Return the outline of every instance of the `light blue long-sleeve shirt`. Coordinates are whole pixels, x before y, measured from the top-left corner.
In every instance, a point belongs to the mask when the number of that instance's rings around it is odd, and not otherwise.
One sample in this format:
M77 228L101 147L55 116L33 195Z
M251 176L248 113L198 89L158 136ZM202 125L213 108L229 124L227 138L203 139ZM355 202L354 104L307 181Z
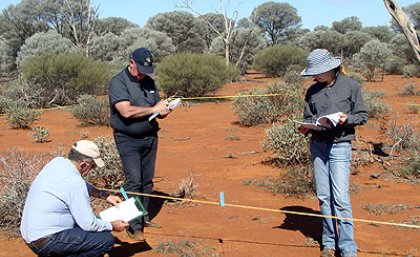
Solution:
M32 242L36 240L76 226L76 225L87 231L111 231L112 227L111 223L103 221L95 217L91 208L89 196L85 181L81 176L79 172L71 161L61 157L57 157L50 161L41 171L35 179L30 187L24 208L22 218L20 229L23 239L28 243Z

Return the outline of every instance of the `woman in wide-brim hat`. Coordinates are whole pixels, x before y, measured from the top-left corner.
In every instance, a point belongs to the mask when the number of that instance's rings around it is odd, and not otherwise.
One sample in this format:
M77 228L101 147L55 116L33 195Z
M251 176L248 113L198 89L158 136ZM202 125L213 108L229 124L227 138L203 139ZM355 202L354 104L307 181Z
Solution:
M321 213L327 216L334 216L348 218L352 218L352 212L350 200L349 181L351 158L351 141L355 139L355 126L367 123L368 114L361 93L360 85L354 80L341 74L341 58L332 56L326 49L316 49L310 53L307 59L307 67L301 72L301 76L313 76L314 84L307 90L304 105L304 122L315 123L318 117L336 113L339 118L338 124L330 129L314 130L300 125L298 131L305 134L311 134L310 149L313 165L317 196L319 201ZM336 251L340 252L342 257L357 257L357 246L354 239L354 226L351 220L323 218L322 247L321 257L334 257Z

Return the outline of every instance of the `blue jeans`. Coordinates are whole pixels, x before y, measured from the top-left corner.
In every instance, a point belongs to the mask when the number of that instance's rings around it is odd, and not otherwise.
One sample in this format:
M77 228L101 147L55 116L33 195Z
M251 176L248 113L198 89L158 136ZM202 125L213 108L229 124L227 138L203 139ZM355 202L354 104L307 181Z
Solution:
M114 139L124 167L125 181L124 189L127 191L151 194L153 190L153 181L158 141L157 135L153 136L148 136L141 138L133 138L118 132L114 132ZM129 222L131 231L135 231L143 228L143 219L148 220L148 216L142 217ZM145 209L147 210L149 205L150 197L141 196L140 198Z
M94 257L103 256L104 253L110 251L113 247L115 240L114 236L109 231L99 232L85 231L78 227L62 231L50 236L47 242L37 247L33 247L29 246L33 252L40 256L65 256Z
M332 143L312 140L310 144L310 149L312 161L314 165L314 173L317 195L319 202L321 213L327 216L334 216L348 218L352 218L352 212L350 200L349 184L349 180L352 151L351 142ZM323 218L322 244L324 248L336 249L336 244L341 252L342 256L356 256L357 248L354 238L354 229L353 222L349 220L345 220L328 218Z

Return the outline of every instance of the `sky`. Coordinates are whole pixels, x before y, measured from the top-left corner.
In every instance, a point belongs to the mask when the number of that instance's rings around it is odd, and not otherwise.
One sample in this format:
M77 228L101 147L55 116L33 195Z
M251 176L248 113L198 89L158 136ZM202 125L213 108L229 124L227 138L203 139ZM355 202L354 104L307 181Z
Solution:
M384 4L384 0L284 0L280 1L270 0L225 0L224 3L229 3L226 7L228 16L232 16L233 11L238 11L238 19L245 17L249 18L254 8L264 3L271 1L288 3L296 8L298 14L302 20L302 28L306 28L312 30L315 26L324 25L330 27L334 21L340 21L345 18L353 16L357 16L364 26L390 25L391 16L388 12ZM114 17L121 17L126 19L141 26L145 25L148 19L159 13L173 11L187 11L180 7L182 0L92 0L94 6L99 7L99 18ZM204 14L210 12L220 13L220 0L192 0L192 5L199 13ZM2 10L11 4L15 5L22 1L19 0L0 0L0 10ZM396 0L400 7L404 7L419 2L419 0Z

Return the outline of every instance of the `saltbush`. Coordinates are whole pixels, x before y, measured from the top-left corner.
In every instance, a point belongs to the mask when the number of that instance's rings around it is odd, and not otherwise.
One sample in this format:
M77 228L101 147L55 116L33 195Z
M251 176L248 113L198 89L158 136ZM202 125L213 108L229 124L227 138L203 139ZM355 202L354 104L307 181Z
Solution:
M43 97L47 98L50 105L54 104L63 105L74 103L78 96L82 94L105 94L107 86L112 75L111 68L109 64L103 62L95 61L83 56L75 54L43 54L29 60L22 68L22 72L23 78L35 85L39 84L45 89Z
M419 77L420 75L419 67L417 65L411 64L403 67L403 76L408 77Z
M256 54L253 65L256 70L261 70L270 76L281 76L285 74L288 67L292 65L298 65L302 70L306 64L306 57L308 54L307 52L298 47L290 45L277 45L268 47L261 51Z
M224 83L234 80L238 75L238 71L232 66L226 66L225 61L222 57L205 54L177 53L164 58L157 68L157 77L156 82L160 89L168 96L176 95L184 97L202 96L206 94L215 92L218 89L222 87Z
M0 114L5 114L7 110L8 109L16 105L14 100L4 96L0 95Z
M299 167L297 166L288 168L287 173L276 179L272 182L271 189L274 194L280 193L288 197L303 198L312 196L316 195L315 181L313 176L312 165L307 165Z
M296 130L295 125L292 121L288 121L283 124L274 124L271 128L266 130L266 136L263 142L263 149L266 151L272 151L275 156L272 160L275 161L279 164L304 164L310 162L310 157L308 149L308 139L303 135Z
M7 120L10 126L14 129L25 129L30 127L33 122L39 119L41 115L41 111L27 108L17 107L11 107L6 110L6 114Z
M33 128L32 140L37 143L42 143L50 141L49 138L49 130L46 128L41 126L37 126Z
M81 95L77 100L78 103L72 107L72 113L77 119L81 121L82 126L98 125L101 126L109 126L110 118L110 112L108 100L103 100L95 96L91 95Z
M388 111L388 106L383 102L382 98L384 94L383 92L377 91L369 91L367 90L362 92L363 98L368 112L369 118L378 118L382 115L386 114Z
M411 96L418 95L420 94L420 90L417 90L417 86L414 84L407 84L399 94L401 96Z

